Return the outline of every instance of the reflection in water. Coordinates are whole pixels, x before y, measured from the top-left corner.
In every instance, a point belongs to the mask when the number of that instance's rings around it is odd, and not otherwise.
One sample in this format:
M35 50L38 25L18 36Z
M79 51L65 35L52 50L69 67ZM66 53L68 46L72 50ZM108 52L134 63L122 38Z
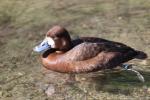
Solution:
M89 84L88 87L95 88L96 91L102 91L111 93L116 94L120 93L118 94L130 95L134 90L135 92L137 88L138 92L139 90L143 92L144 93L146 93L146 91L150 85L150 72L147 72L139 71L143 76L145 78L145 82L144 83L139 80L136 74L130 71L124 71L126 70L121 71L117 70L112 71L108 70L108 71L92 73L85 76L88 80L85 81L90 83ZM85 84L87 83L83 83L81 84Z

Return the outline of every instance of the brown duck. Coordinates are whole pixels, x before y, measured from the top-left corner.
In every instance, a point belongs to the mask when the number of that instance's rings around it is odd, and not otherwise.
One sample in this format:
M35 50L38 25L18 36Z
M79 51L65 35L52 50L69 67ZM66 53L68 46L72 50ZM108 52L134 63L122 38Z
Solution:
M73 40L71 40L70 36L67 30L64 28L60 26L53 26L46 34L46 36L42 43L34 48L34 51L38 52L42 52L42 56L41 56L44 67L50 70L63 73L71 73L69 74L79 73L92 72L101 70L106 69L111 69L121 65L126 62L132 59L137 58L143 59L147 57L146 54L140 51L135 50L132 48L124 44L107 40L99 38L93 37L81 37L77 39Z

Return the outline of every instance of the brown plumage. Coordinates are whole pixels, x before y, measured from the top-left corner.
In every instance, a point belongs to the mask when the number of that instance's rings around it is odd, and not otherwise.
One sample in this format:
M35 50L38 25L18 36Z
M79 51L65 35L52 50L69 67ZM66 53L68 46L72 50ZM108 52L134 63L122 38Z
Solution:
M143 58L146 58L146 54L142 53L144 52L137 51L132 48L121 43L111 41L99 38L91 37L83 37L73 40L71 40L70 36L67 30L64 28L60 26L54 26L53 28L49 30L46 34L46 37L50 37L54 43L53 47L45 51L41 56L43 65L48 69L51 70L64 73L76 73L91 72L100 70L105 69L111 69L123 63L135 58L140 54L140 55L143 54Z

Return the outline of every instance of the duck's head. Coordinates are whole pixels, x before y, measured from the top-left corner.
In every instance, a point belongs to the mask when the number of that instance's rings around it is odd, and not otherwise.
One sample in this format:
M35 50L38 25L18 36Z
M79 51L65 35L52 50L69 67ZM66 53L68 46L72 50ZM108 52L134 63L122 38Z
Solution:
M43 52L51 49L55 49L56 51L60 51L64 52L69 50L71 47L71 39L69 34L67 30L64 28L60 26L55 26L53 27L47 32L45 37L43 41L37 46L34 48L34 51L39 52Z

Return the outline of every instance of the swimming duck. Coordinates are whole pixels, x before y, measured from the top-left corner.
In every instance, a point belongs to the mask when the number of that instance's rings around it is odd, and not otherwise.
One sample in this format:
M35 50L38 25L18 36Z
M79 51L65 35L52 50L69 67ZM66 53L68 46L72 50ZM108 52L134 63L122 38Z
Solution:
M106 69L111 69L121 65L122 64L132 59L137 58L142 58L142 59L146 58L146 54L140 51L135 50L132 48L122 43L112 41L100 38L92 37L80 37L76 39L73 40L72 41L68 31L64 28L60 26L54 26L47 32L45 38L42 43L34 48L34 51L42 53L41 57L44 67L50 70L63 73L70 73L70 79L74 79L72 78L73 77L75 73L79 73L92 72L101 70ZM145 55L143 56L138 56L140 55Z

